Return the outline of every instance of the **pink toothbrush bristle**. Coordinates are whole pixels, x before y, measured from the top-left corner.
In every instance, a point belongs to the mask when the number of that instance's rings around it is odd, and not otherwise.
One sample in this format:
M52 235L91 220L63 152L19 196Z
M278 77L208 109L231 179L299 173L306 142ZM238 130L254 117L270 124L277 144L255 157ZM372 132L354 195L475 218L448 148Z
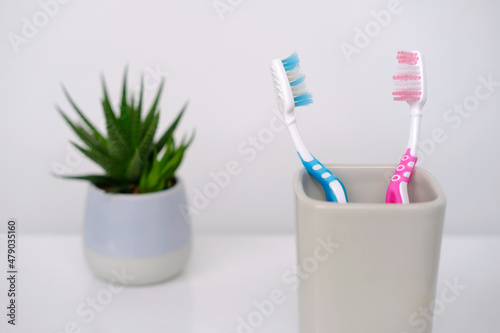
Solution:
M411 102L420 100L422 95L421 84L422 77L417 65L419 58L417 53L413 52L399 51L397 57L399 63L404 65L398 69L399 72L394 75L393 78L396 82L396 89L393 93L394 99L396 101L404 101Z
M421 94L422 94L420 90L403 90L399 91L395 91L393 92L394 100L397 101L419 101L420 99Z
M418 60L418 57L416 53L404 51L398 51L398 53L397 58L400 64L416 65Z
M401 75L397 75L393 76L393 79L396 80L406 80L404 81L413 80L420 80L421 78L421 76L419 75L407 74L403 74Z

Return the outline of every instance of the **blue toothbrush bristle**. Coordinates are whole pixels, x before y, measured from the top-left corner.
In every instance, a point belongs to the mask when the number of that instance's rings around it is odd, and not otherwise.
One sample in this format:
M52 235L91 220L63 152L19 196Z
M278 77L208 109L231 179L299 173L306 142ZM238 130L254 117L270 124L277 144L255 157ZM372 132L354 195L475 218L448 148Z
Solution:
M292 55L282 61L283 64L286 72L290 71L294 69L298 66L300 61L297 53L295 51Z
M305 75L301 75L299 78L294 81L290 82L290 85L293 87L298 85L305 81Z
M295 102L295 106L297 107L304 106L311 104L313 102L311 98L310 100L301 101L299 102Z
M305 93L293 98L295 102L300 102L310 100L312 101L312 94L308 93Z
M308 92L305 83L305 75L300 73L300 66L299 68L300 61L297 53L295 52L287 58L282 61L284 68L286 72L293 95L295 107L308 105L314 102L313 101L312 94Z
M313 101L312 96L313 95L309 93L305 93L296 97L294 97L294 102L295 106L303 106L311 104Z

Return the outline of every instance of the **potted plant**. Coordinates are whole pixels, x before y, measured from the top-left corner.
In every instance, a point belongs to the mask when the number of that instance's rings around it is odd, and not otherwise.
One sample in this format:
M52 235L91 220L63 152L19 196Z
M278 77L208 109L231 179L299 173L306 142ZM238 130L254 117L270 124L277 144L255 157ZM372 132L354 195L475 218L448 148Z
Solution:
M167 279L179 273L185 265L190 254L191 242L190 222L179 208L186 203L184 183L175 173L182 161L186 150L190 145L194 137L194 133L189 138L185 137L178 144L174 139L173 134L187 106L187 102L170 125L155 141L160 114L158 106L164 83L162 79L152 104L143 117L143 103L144 87L142 78L138 97L127 93L127 74L125 70L119 112L115 112L109 97L104 79L102 79L103 94L102 107L106 122L106 135L96 128L78 107L65 88L63 90L69 102L80 118L81 122L74 122L57 106L58 111L83 143L71 143L88 158L103 168L105 174L76 176L64 176L64 178L84 180L91 183L88 193L84 223L84 248L86 259L96 274L102 278L109 279L117 272L125 272L131 279L130 284L141 284L152 283Z

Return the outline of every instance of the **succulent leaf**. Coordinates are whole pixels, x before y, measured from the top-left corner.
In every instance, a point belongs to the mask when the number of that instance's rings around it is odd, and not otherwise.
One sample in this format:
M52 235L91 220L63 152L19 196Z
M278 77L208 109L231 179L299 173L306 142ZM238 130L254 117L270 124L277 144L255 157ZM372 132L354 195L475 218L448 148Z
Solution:
M122 83L120 111L118 116L113 109L104 78L102 78L103 97L101 101L104 115L106 122L107 136L101 134L78 107L63 86L63 91L70 104L80 117L84 124L75 123L57 105L56 108L66 122L83 143L83 145L71 142L79 151L104 169L105 175L62 176L63 178L85 180L90 182L110 193L145 193L163 190L175 184L175 173L182 161L185 152L194 138L194 131L189 139L183 138L180 144L176 145L173 135L189 103L185 103L174 120L155 144L154 138L158 128L160 113L158 107L164 84L164 79L160 84L152 104L143 121L142 116L144 89L144 80L142 76L139 95L135 97L127 92L127 69L125 69Z

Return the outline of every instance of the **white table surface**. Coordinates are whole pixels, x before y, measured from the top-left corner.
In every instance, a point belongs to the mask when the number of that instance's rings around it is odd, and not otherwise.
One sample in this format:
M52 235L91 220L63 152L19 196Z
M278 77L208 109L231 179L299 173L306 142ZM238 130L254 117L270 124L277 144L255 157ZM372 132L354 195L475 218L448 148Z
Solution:
M6 323L7 286L6 279L0 279L0 304L2 304L0 332L58 333L65 332L65 326L69 324L67 332L120 333L155 332L192 333L247 333L246 329L237 331L239 317L245 319L256 310L254 303L267 299L274 289L282 291L286 299L284 303L276 306L275 311L253 332L298 333L297 297L290 284L283 282L281 275L294 264L295 258L294 236L289 234L196 234L194 238L194 250L188 266L182 275L165 283L140 287L126 287L115 293L109 292L109 284L94 277L84 261L81 237L72 235L20 235L18 241L18 297L17 324L14 328ZM468 287L454 301L446 305L441 314L435 318L434 333L489 333L500 332L500 236L446 236L443 241L438 289L438 293L445 288L445 281L453 282L457 278L459 284ZM6 272L5 237L0 240L0 267ZM84 303L98 296L108 303L94 310ZM82 316L77 313L78 308L88 311ZM95 316L90 319L92 310Z

